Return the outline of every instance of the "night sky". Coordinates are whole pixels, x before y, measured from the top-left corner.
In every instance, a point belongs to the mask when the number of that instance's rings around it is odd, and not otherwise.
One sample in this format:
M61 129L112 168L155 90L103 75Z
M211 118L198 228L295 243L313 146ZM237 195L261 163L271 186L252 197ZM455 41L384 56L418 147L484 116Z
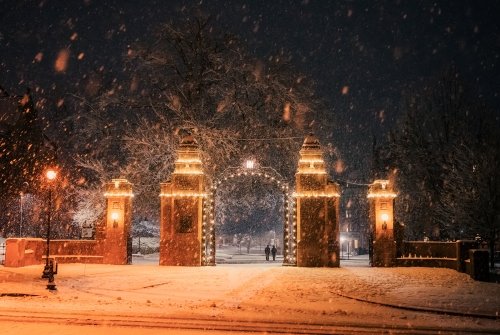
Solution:
M84 95L86 82L90 80L107 81L120 78L123 67L122 59L131 44L148 39L156 25L179 15L182 7L200 4L202 10L213 15L222 27L240 36L253 55L264 60L278 52L290 59L296 71L315 80L317 95L322 98L337 121L330 134L346 159L351 161L352 171L362 155L369 151L372 135L380 137L396 123L402 92L419 88L451 66L455 66L466 81L488 105L498 109L500 100L499 83L500 32L499 25L500 2L496 1L274 1L96 1L88 0L72 1L18 1L0 0L0 85L11 94L22 94L27 86L32 89L36 100L56 101L69 93ZM66 71L56 72L56 60L64 49L70 50Z

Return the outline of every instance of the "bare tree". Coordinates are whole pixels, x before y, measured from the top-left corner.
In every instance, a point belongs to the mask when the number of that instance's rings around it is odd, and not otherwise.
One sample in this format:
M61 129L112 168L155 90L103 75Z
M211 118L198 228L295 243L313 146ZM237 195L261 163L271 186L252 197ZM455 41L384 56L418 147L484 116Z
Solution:
M95 174L94 181L104 180L111 169L115 176L127 177L133 184L137 194L135 207L141 216L156 217L158 205L159 182L166 180L172 171L180 134L190 132L196 139L202 150L205 173L211 180L228 166L240 164L242 157L254 156L264 165L272 166L285 176L291 177L295 171L297 154L304 130L314 118L316 102L310 84L303 76L293 71L283 53L269 58L266 62L250 57L236 37L218 28L207 15L183 12L179 21L162 24L148 42L132 46L126 53L124 80L115 80L92 101L84 101L90 115L79 121L87 139L96 132L98 140L79 156L80 165ZM107 167L108 172L98 170L98 165Z
M420 238L425 234L436 239L448 239L471 238L477 233L489 238L492 245L498 230L498 195L499 191L498 174L498 154L499 148L497 136L499 130L498 119L494 118L482 104L472 97L455 71L449 71L433 84L410 95L404 108L406 117L397 132L393 133L389 145L389 159L397 170L397 184L400 195L397 201L397 215L407 228L411 237Z

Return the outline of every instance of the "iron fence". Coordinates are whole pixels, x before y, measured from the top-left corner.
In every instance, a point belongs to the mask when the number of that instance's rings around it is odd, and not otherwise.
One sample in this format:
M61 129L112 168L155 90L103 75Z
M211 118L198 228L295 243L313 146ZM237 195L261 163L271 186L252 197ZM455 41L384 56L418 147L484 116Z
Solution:
M5 254L6 246L5 241L4 243L0 243L0 265L4 265L5 258Z

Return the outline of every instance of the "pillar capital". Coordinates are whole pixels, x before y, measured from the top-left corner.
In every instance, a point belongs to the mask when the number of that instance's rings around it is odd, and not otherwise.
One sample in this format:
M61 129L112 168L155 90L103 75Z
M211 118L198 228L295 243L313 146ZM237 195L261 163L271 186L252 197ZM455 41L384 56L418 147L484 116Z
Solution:
M116 197L127 197L131 198L135 196L134 195L132 191L132 187L133 185L126 179L112 179L110 182L106 183L104 196L107 198Z
M327 173L324 162L323 157L323 152L320 145L318 138L312 134L309 134L305 139L301 148L299 152L300 158L298 164L297 174L315 174L326 175Z
M393 199L397 197L397 195L394 191L392 185L393 184L390 184L389 180L385 180L379 179L380 180L375 180L371 185L370 183L369 188L367 197L370 198L382 198Z

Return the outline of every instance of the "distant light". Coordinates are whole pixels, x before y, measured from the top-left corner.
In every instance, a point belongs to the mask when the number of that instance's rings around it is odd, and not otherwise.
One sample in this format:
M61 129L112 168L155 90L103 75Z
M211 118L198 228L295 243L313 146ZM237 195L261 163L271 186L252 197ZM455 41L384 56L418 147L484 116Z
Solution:
M381 215L381 219L384 221L388 221L389 219L389 215L386 213L385 213Z
M50 181L54 180L57 176L57 172L55 170L51 169L49 169L48 171L47 169L46 176L49 181Z
M255 161L251 159L247 160L246 159L245 167L248 169L254 169L255 165Z
M65 72L67 69L70 57L70 53L69 50L65 49L61 49L58 54L58 55L54 64L54 68L56 72Z

